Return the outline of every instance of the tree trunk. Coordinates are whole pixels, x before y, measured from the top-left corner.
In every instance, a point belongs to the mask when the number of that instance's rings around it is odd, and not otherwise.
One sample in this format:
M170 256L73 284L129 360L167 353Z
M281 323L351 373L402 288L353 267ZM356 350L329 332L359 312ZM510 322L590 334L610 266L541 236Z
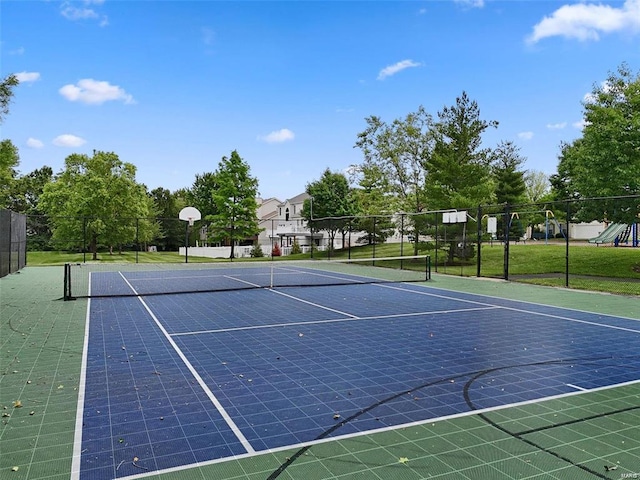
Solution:
M91 239L90 247L90 251L92 254L92 260L97 260L97 235L93 235Z

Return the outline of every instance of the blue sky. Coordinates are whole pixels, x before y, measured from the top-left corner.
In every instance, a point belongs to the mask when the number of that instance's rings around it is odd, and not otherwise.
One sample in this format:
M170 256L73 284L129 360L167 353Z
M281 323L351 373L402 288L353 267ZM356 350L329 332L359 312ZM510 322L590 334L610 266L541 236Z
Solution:
M591 2L459 0L435 1L135 1L131 0L25 1L1 1L1 76L16 72L21 80L1 133L19 148L22 175L48 164L58 173L69 154L111 150L137 167L137 179L150 189L191 187L197 173L214 171L220 159L236 150L251 167L263 197L289 198L304 191L306 184L318 179L326 168L340 172L363 159L354 145L367 116L376 115L389 122L423 106L434 116L464 91L478 102L483 119L499 121L499 128L484 135L484 146L492 147L502 140L513 140L527 159L526 168L554 173L561 141L570 141L580 135L583 97L625 61L634 72L640 70L640 0Z

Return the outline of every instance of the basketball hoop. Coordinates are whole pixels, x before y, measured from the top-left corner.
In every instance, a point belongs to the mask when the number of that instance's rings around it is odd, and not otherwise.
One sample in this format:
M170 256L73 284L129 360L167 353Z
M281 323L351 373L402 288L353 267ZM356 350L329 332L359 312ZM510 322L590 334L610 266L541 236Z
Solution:
M180 211L179 216L179 220L187 221L189 226L193 226L195 221L201 220L201 213L197 208L193 207L185 207Z
M184 207L179 213L179 219L183 221L188 222L185 226L185 263L188 263L188 252L189 228L194 226L194 221L201 220L201 213L197 208L193 207Z

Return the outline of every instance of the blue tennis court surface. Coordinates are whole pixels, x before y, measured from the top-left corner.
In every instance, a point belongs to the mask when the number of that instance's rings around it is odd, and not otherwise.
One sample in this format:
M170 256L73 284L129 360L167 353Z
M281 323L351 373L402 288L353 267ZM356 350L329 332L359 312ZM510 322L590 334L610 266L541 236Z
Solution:
M640 380L640 324L636 320L398 283L252 290L142 297L90 299L79 479L122 478L227 458L441 418ZM126 280L138 292L145 280L133 277Z

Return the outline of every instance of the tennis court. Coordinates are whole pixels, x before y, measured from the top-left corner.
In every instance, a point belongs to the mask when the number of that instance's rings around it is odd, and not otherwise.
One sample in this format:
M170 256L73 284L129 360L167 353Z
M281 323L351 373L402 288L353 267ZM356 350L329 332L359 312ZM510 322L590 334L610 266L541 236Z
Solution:
M328 285L338 274L279 267L288 276L295 275L294 283L302 283L301 275L311 275L312 283L321 278L323 286L243 289L245 285L264 286L274 271L248 271L234 267L224 271L196 270L167 272L161 276L165 284L175 281L190 291L206 277L224 281L218 293L125 297L124 290L152 293L149 285L159 282L157 272L93 272L91 283L109 286L120 297L90 299L81 440L78 445L80 479L119 478L297 446L450 417L619 385L640 380L640 326L635 320L434 289L428 286L398 283L369 284L365 277L349 275L348 285Z
M105 288L111 296L58 304L63 308L86 308L85 335L67 330L65 340L83 338L72 443L68 445L71 479L152 478L623 478L640 473L640 442L636 435L640 420L640 325L635 310L639 299L587 294L545 288L515 286L525 301L491 294L509 284L466 280L466 288L450 289L450 280L369 282L363 274L303 271L295 266L295 276L341 278L338 285L323 279L319 286L273 286L273 270L257 274L268 277L267 285L253 273L215 270L213 276L252 287L248 289L223 284L221 292L137 295L151 283L159 284L158 271L93 272L89 288ZM194 266L191 270L162 272L162 283L180 284L185 291L193 290L193 277L212 275ZM38 476L33 447L29 466L6 478L69 478L69 474ZM610 306L590 313L592 298ZM548 296L556 306L531 300L535 296ZM2 441L9 439L11 422L5 422ZM52 384L48 399L63 394ZM573 297L575 309L558 306ZM28 420L25 409L13 413Z

